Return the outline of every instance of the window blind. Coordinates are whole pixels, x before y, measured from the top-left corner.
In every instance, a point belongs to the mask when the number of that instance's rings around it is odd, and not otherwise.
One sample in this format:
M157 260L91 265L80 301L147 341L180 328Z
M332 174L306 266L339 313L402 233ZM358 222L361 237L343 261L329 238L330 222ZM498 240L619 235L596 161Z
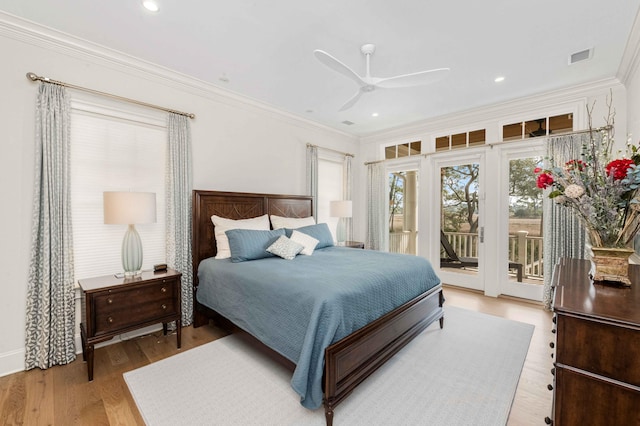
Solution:
M121 247L127 225L105 225L103 214L103 191L117 191L154 192L156 196L157 223L135 225L143 244L143 269L151 269L154 263L165 262L165 206L166 124L158 118L129 114L124 111L72 103L71 124L71 151L70 155L72 216L75 274L77 279L122 272Z

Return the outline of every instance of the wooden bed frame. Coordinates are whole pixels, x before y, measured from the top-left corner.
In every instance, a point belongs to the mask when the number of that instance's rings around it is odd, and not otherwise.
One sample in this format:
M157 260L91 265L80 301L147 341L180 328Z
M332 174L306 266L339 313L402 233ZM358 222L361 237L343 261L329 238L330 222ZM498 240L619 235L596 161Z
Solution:
M334 408L362 382L409 342L437 319L443 328L443 303L442 286L438 285L362 328L326 348L323 383L325 415L327 425L332 426ZM198 288L197 271L200 261L216 255L214 228L211 219L212 214L232 219L246 219L266 214L298 218L312 216L314 199L309 196L245 193L193 190L193 236L194 328L208 324L209 319L221 319L219 314L198 302L196 297ZM267 350L282 362L283 357L272 350ZM290 368L295 366L289 361Z

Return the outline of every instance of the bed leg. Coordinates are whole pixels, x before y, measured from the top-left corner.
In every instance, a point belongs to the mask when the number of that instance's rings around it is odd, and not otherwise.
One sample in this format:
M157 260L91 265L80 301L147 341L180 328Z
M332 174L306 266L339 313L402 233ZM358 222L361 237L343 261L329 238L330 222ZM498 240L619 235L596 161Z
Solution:
M206 314L202 312L197 309L194 309L194 315L193 324L194 328L197 328L208 324L209 323L209 319Z
M439 322L440 328L443 329L444 323L444 316L442 316L441 318L440 316Z
M326 426L332 426L333 422L333 416L334 414L333 409L330 405L326 404L325 405L325 412Z

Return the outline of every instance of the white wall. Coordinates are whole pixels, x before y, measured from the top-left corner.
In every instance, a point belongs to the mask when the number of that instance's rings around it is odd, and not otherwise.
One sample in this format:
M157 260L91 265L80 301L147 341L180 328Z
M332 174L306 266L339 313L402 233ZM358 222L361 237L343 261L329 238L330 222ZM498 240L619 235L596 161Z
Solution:
M358 154L358 139L222 91L206 84L50 31L0 13L0 51L3 57L0 72L0 121L3 164L0 168L0 184L3 207L0 211L0 269L3 273L0 307L0 376L24 369L25 313L30 244L34 165L34 137L35 103L38 84L29 81L25 75L30 72L78 85L196 114L196 119L191 122L194 160L194 188L201 189L298 194L305 194L305 161L306 143Z

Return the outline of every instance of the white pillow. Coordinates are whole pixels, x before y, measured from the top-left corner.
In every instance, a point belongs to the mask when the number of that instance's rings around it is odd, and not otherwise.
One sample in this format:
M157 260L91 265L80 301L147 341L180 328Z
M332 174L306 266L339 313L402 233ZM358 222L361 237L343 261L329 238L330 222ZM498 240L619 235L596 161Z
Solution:
M319 241L311 236L301 232L294 230L293 231L290 238L291 240L300 244L304 246L304 249L299 253L305 255L312 255L313 252Z
M269 219L267 214L264 215L255 218L234 220L213 215L212 214L211 219L215 227L215 237L217 250L216 259L223 259L230 258L231 254L229 245L229 241L225 233L227 230L236 229L269 230L270 228Z
M303 245L296 242L282 235L271 245L265 250L270 253L271 253L280 257L286 260L293 260L296 256L299 253L304 249Z
M294 229L302 227L316 224L315 220L312 216L304 218L295 218L283 217L274 215L270 215L271 223L274 230L276 229L285 228Z

